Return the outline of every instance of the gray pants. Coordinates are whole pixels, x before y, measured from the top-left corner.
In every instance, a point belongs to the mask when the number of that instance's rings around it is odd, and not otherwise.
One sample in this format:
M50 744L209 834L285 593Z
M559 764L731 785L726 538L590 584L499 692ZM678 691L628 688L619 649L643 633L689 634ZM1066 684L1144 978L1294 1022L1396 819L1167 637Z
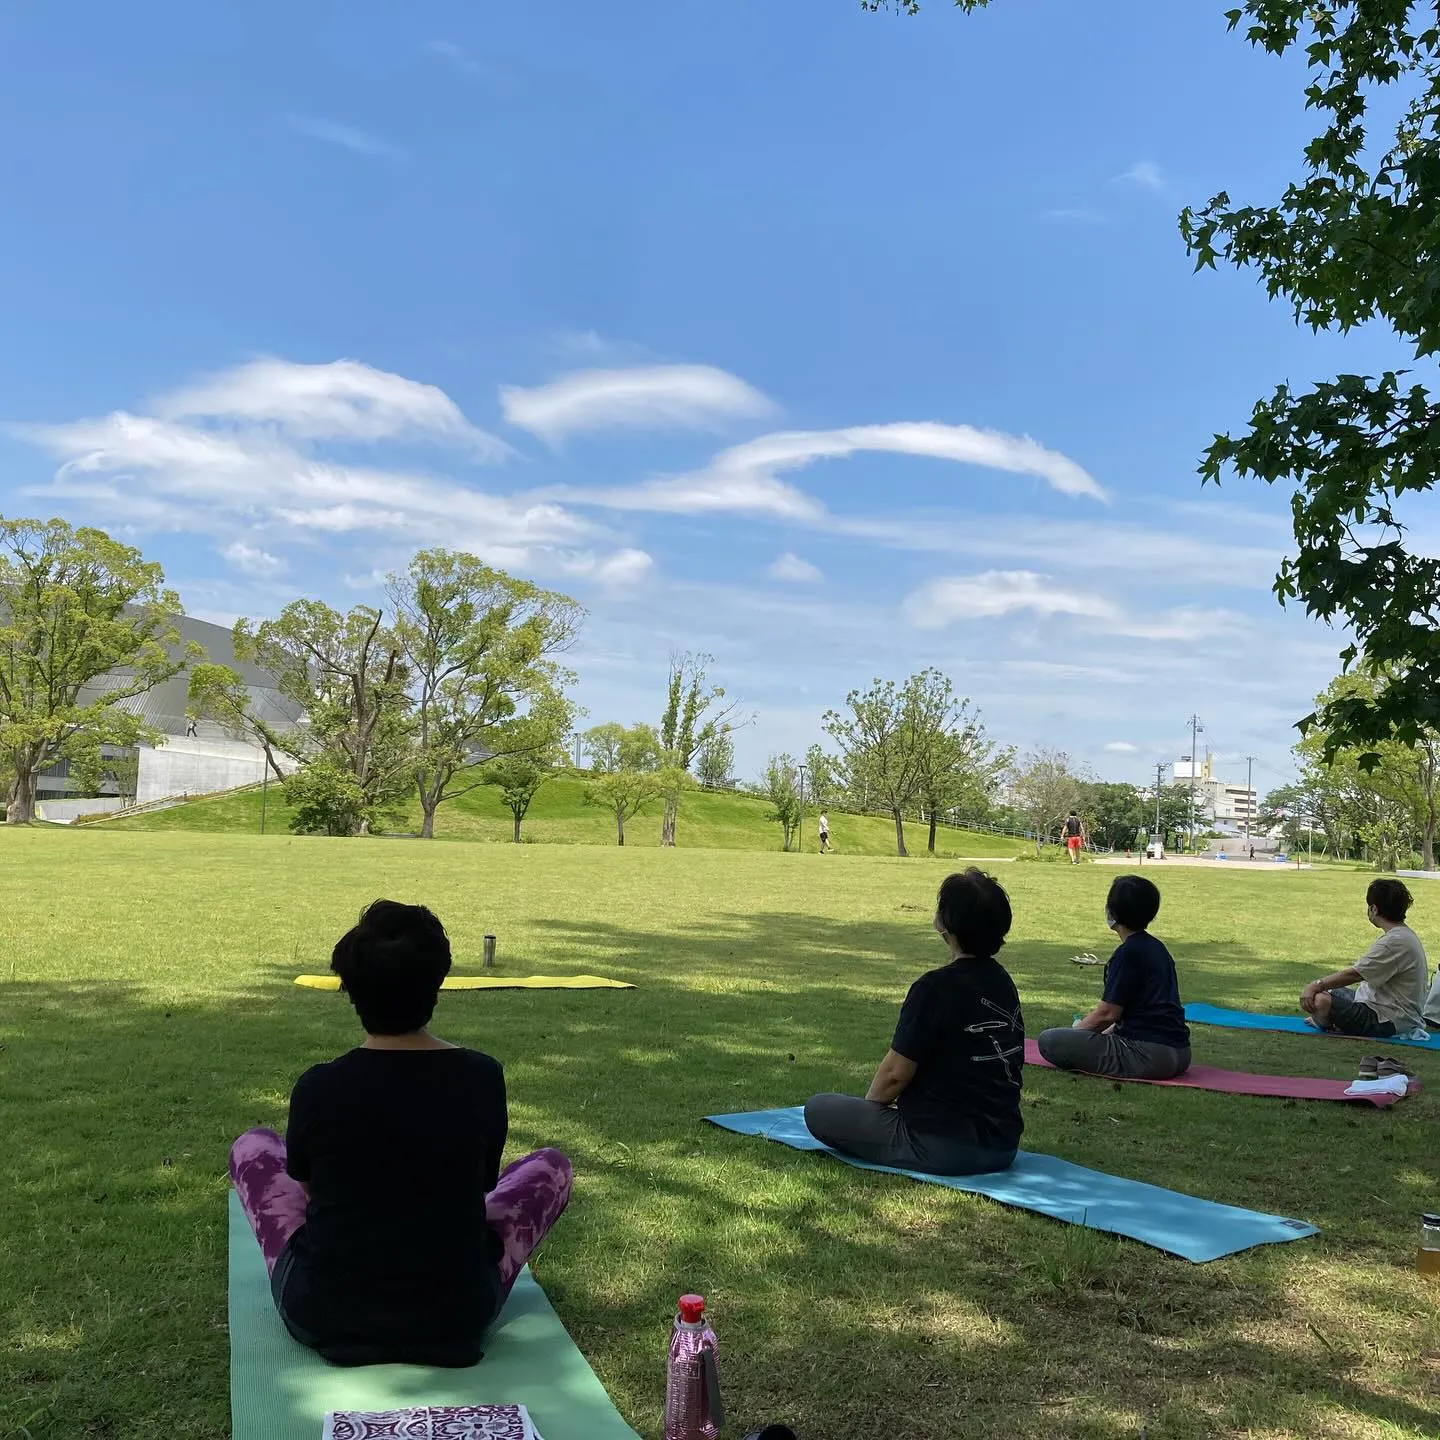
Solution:
M1130 1040L1114 1035L1066 1027L1044 1030L1037 1039L1042 1057L1058 1068L1084 1071L1093 1074L1138 1079L1164 1080L1178 1077L1189 1068L1191 1057L1190 1046L1174 1047L1156 1043Z
M916 1135L908 1126L898 1109L854 1096L830 1093L813 1096L805 1105L805 1124L814 1137L839 1152L872 1163L942 1175L980 1174L1006 1169L1015 1161L1015 1149L999 1150L963 1136Z

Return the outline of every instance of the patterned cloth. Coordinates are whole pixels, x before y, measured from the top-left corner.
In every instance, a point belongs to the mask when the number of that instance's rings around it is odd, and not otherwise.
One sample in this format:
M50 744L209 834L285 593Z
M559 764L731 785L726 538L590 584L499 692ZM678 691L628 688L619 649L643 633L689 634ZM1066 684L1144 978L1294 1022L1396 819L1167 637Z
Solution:
M518 1274L568 1204L573 1180L572 1165L560 1151L546 1147L507 1166L486 1201L486 1219L504 1247L499 1264L500 1302L504 1302ZM302 1187L286 1173L284 1140L272 1129L256 1128L241 1134L232 1147L229 1166L232 1182L271 1272L294 1231L305 1221L307 1201Z
M541 1440L523 1406L497 1405L472 1407L420 1407L384 1412L339 1412L327 1416L322 1440Z

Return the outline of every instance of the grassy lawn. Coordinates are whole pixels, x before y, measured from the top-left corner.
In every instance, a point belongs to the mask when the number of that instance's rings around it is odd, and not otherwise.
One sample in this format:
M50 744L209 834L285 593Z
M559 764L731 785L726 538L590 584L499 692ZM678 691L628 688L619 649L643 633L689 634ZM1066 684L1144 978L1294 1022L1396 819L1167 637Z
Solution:
M535 1262L539 1279L622 1411L644 1436L657 1435L665 1343L675 1295L692 1288L710 1296L736 1437L765 1419L787 1419L805 1440L979 1437L1430 1437L1440 1431L1440 1292L1412 1270L1418 1213L1440 1203L1436 1142L1440 1062L1408 1050L1431 1089L1388 1112L1117 1085L1047 1072L1026 1075L1027 1145L1124 1175L1318 1223L1321 1236L1200 1266L943 1189L876 1175L704 1126L704 1113L794 1103L820 1088L864 1088L910 978L943 958L928 921L940 864L718 851L358 842L114 830L0 832L0 1074L6 1155L0 1170L0 1438L201 1440L228 1434L225 1310L225 1155L231 1136L256 1122L283 1127L288 1089L299 1070L350 1045L357 1033L344 998L292 987L297 970L322 968L334 938L375 895L429 902L449 925L462 969L477 968L481 933L494 930L505 969L603 972L639 984L633 992L504 992L445 996L436 1029L503 1059L512 1093L512 1153L553 1142L576 1160L576 1200ZM1335 872L1167 872L1159 933L1173 943L1188 998L1276 1008L1366 944L1362 876ZM1096 993L1099 975L1067 963L1077 948L1101 950L1105 867L1009 866L1001 870L1018 922L1006 955L1026 1003L1028 1030L1063 1021ZM1198 1030L1197 1055L1219 1065L1341 1077L1366 1047L1305 1037ZM1440 942L1440 889L1419 882L1418 931Z
M781 850L781 828L766 819L768 801L740 792L694 791L682 795L677 837L684 848ZM617 833L613 813L584 803L584 780L566 775L540 789L521 828L524 843L614 846ZM260 790L244 790L104 824L106 829L260 834L262 799ZM436 838L511 843L514 820L494 787L481 786L441 806L437 819ZM831 841L838 854L895 855L894 827L888 818L833 814ZM1016 837L942 827L937 837L937 854L953 857L1012 857L1034 847ZM626 848L659 848L660 809L657 805L626 822ZM265 801L266 834L288 834L289 812L277 787L271 787ZM917 854L926 850L929 827L914 822L906 826L907 849ZM803 839L805 853L817 852L816 810L807 809ZM421 817L416 803L392 827L399 832L418 832Z

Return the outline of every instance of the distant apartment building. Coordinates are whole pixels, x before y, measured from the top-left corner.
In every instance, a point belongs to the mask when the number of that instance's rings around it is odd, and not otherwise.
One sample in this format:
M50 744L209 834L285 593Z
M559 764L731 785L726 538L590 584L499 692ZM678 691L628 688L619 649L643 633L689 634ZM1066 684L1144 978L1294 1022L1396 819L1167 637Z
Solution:
M128 750L106 747L101 754L122 772L133 770L133 795L125 795L115 780L104 781L98 795L80 795L67 761L51 767L39 776L37 802L41 818L63 821L82 813L101 811L188 795L206 794L262 781L267 764L263 750L242 735L189 713L187 674L183 672L146 693L120 703L162 736L160 743ZM273 676L258 667L237 661L229 629L186 616L176 617L182 651L192 640L204 649L207 660L234 669L247 688L253 711L281 732L302 722L300 709L280 694Z
M1175 761L1172 768L1173 783L1189 786L1193 778L1196 794L1197 823L1225 833L1238 833L1253 826L1258 810L1255 790L1244 785L1231 784L1214 776L1211 757L1208 753L1202 760L1185 754Z

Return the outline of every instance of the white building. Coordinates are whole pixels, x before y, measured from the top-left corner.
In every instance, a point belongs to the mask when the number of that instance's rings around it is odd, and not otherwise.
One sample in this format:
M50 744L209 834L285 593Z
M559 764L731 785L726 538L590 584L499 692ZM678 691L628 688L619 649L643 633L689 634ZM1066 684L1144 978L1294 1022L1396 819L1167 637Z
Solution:
M121 703L163 737L157 746L143 745L130 752L106 749L107 759L136 761L134 797L119 794L115 781L106 781L98 797L78 797L65 761L41 773L37 790L37 810L42 819L67 822L76 815L123 808L127 805L212 793L264 780L267 761L263 750L244 737L214 722L193 718L189 713L188 674L183 672L142 695ZM300 710L279 693L272 674L236 660L230 630L182 615L176 619L182 649L192 641L203 647L207 660L234 670L246 685L253 712L281 731L300 722ZM285 771L293 769L293 762L277 755Z
M1196 818L1198 824L1224 832L1237 833L1253 827L1258 808L1255 790L1244 785L1231 784L1216 777L1213 772L1211 755L1207 754L1201 761L1189 755L1181 756L1172 767L1173 783L1189 786L1193 779L1196 796Z

